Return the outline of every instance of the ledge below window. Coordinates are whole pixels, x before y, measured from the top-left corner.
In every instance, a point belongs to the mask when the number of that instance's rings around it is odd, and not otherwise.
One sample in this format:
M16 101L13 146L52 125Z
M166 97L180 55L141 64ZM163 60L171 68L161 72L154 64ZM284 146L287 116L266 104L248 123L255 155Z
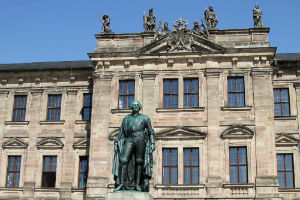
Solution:
M252 183L248 183L244 184L223 184L223 187L226 188L253 188L254 186L254 184Z
M296 120L296 116L274 116L274 120Z
M91 121L89 120L77 120L76 119L75 124L90 124Z
M300 192L300 188L279 188L278 191L281 192Z
M40 121L40 125L63 125L65 122L65 120L61 120L57 121Z
M115 114L116 113L130 113L133 111L129 109L111 109L111 113Z
M221 107L221 110L224 111L251 111L252 107L253 106L245 106L243 107Z
M205 107L195 107L193 108L158 108L157 107L156 112L160 113L161 112L203 112L205 109Z
M4 190L9 191L23 191L23 187L0 187L0 191L3 191L1 190L6 191Z
M29 121L5 121L5 124L8 125L28 125L29 123Z
M157 184L153 187L160 189L174 188L175 189L184 188L188 189L189 188L204 188L205 186L205 184L169 184L171 185L165 184Z

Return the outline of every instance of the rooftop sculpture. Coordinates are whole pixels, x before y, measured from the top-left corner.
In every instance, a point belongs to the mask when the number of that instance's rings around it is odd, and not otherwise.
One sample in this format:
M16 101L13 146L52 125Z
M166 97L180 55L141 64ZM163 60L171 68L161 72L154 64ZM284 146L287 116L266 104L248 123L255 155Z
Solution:
M102 34L112 33L111 29L110 28L110 19L108 15L106 14L104 14L102 18L100 15L100 19L102 22Z
M146 32L153 32L155 31L156 21L156 17L153 13L153 8L152 8L150 10L149 8L149 13L147 16L144 11L144 15L143 18L144 24L145 33Z
M254 7L253 11L254 27L255 28L261 28L263 27L262 18L263 13L261 9L259 9L259 5L255 5L255 9Z
M212 6L209 6L209 12L206 8L204 13L205 17L206 24L208 28L209 29L215 29L215 28L218 23L218 21L216 15Z

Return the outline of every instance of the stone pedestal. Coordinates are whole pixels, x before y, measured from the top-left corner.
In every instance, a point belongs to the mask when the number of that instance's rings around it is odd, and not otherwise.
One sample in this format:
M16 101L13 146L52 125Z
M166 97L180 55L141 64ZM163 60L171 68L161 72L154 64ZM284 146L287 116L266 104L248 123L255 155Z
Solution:
M105 200L154 200L154 199L149 193L145 192L127 191L123 191L125 192L110 192L106 194Z

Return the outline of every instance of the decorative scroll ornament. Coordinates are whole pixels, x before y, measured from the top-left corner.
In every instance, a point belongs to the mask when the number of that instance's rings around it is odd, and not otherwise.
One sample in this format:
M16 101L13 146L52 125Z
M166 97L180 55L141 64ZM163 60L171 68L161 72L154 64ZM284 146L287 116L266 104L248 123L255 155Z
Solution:
M174 28L171 32L167 39L167 43L170 47L169 51L173 51L177 50L178 51L185 50L192 51L192 47L191 46L193 43L193 39L191 33L193 32L187 28L188 22L187 20L182 20L182 18L179 18L181 19L175 21L173 24Z

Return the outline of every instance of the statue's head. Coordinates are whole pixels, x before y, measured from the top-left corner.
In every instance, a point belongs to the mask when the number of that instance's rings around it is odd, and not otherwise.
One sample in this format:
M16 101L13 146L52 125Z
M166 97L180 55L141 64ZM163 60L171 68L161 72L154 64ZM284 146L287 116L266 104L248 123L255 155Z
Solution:
M255 7L257 9L259 9L259 5L256 4Z
M211 6L209 6L209 10L212 11L213 11L213 7Z
M149 14L152 14L153 12L153 8L150 8L149 10Z
M138 101L134 101L129 105L129 109L131 109L133 113L138 113L142 108L142 106L140 102Z

